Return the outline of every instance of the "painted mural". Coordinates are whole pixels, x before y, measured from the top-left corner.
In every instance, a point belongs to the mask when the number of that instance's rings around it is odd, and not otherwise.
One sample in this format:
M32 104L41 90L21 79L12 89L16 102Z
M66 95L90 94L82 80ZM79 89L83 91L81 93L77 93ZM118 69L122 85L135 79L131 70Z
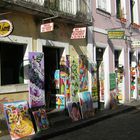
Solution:
M55 88L58 89L60 88L60 70L55 70L54 75Z
M29 81L30 79L29 86L29 101L30 107L37 107L45 105L45 99L44 82L44 54L40 52L29 52Z
M73 120L71 121L77 121L81 120L82 116L81 118L80 107L79 102L68 102L67 105L68 110L70 118Z
M94 116L94 112L93 103L91 95L91 93L87 91L82 92L78 93L79 97L80 106L81 110L82 118L85 119L83 118L88 118Z
M32 111L32 112L35 122L37 129L37 131L45 130L45 129L49 128L49 122L47 117L46 110L43 108L41 108L35 111Z
M79 85L80 89L80 92L85 91L89 90L88 89L88 63L87 59L85 55L80 55L79 60L79 83L80 81Z
M78 57L72 57L71 60L71 89L72 101L73 101L77 102L79 98L78 98L79 84L79 70L78 72L79 68L79 64L78 61L79 63L78 59L79 61Z
M14 102L4 103L4 110L7 123L9 130L10 136L11 134L11 139L13 140L21 138L27 136L34 134L35 134L34 128L28 111L28 106L27 101L17 101L19 102Z

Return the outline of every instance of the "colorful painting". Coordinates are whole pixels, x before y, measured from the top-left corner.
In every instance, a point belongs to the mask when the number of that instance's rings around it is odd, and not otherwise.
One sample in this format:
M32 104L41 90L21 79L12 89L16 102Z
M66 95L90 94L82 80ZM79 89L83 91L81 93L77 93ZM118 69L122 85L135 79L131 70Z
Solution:
M66 102L67 102L71 101L71 97L70 88L70 83L71 85L70 80L70 75L71 77L70 72L70 56L68 55L66 55L66 64L67 70L66 83Z
M66 109L65 108L65 95L56 94L56 108L60 110Z
M68 102L67 105L68 110L70 118L73 120L71 121L77 121L81 120L82 117L81 116L80 109L79 102Z
M60 62L60 94L64 94L62 95L66 94L66 79L67 71L65 58L63 55Z
M28 106L27 101L17 101L19 102L14 102L4 103L4 111L7 123L11 137L12 140L18 139L20 138L34 134L35 134L34 128L31 120L30 117L28 110Z
M35 111L32 111L32 113L34 117L35 122L37 129L37 131L39 131L47 129L49 126L49 122L47 118L46 110L43 108L41 108Z
M7 127L6 120L5 122L4 109L4 105L3 107L4 102L13 102L21 100L28 100L28 92L23 93L25 92L21 93L17 93L7 94L1 94L0 97L0 137L4 135L8 135L9 133Z
M55 84L55 88L58 89L60 88L60 70L55 70L54 77Z
M80 85L80 92L88 90L88 63L87 59L85 55L80 55L79 62L79 71L80 83L79 87Z
M131 83L131 90L130 97L133 98L134 98L134 93L136 89L136 79L135 81L136 77L136 68L135 67L131 67L130 69Z
M85 118L87 118L92 117L94 114L93 101L92 100L91 93L87 91L83 92L80 92L79 94L79 98L80 106L83 120Z
M78 96L79 86L79 75L78 71L79 67L78 68L79 64L78 61L78 57L75 57L71 58L71 89L72 101L78 102L77 101L79 100Z
M94 63L90 65L91 75L91 81L92 79L91 83L92 81L91 87L92 85L92 98L93 102L98 102L98 96L97 83L97 68L96 63Z
M45 105L45 100L44 83L44 54L40 52L29 52L29 81L30 79L29 86L29 101L30 107L37 107Z

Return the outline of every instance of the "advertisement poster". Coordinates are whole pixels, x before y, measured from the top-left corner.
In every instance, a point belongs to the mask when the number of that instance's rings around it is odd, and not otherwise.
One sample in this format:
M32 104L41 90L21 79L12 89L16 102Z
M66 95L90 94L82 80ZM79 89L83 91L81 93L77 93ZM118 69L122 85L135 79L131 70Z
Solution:
M73 120L71 121L77 121L81 120L81 116L80 109L79 102L68 102L67 105L68 110L70 118Z
M45 99L44 82L44 54L40 52L29 52L29 82L30 80L29 85L29 104L31 108L33 107L37 107L45 105Z
M44 108L41 108L35 111L32 111L32 113L34 117L35 122L37 129L37 131L39 131L47 129L49 126L49 122L47 118L46 111Z
M88 90L88 63L87 59L85 55L80 55L79 62L79 74L80 80L79 78L80 82L80 86L79 84L80 88L80 92Z
M28 110L28 106L27 101L17 101L19 102L14 102L4 103L4 111L7 123L9 130L10 136L11 134L11 139L14 140L27 136L34 134L35 134L34 128L31 120L30 117Z
M78 69L79 69L78 57L72 57L71 60L71 89L72 101L78 102L79 100L78 96L79 86L79 73Z
M56 94L56 108L60 110L66 109L65 108L65 95Z
M94 116L94 112L93 103L91 95L91 93L87 91L83 92L80 92L79 95L79 99L81 111L82 116L83 120L84 118L88 118Z

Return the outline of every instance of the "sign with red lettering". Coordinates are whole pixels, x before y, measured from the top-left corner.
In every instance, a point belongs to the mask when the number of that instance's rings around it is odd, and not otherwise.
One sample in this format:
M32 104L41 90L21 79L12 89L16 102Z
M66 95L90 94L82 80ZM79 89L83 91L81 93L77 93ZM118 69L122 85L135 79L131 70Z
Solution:
M86 27L83 27L79 28L74 28L72 34L71 35L71 39L82 39L86 37Z
M53 31L54 27L54 23L52 22L50 23L42 24L41 27L41 33Z

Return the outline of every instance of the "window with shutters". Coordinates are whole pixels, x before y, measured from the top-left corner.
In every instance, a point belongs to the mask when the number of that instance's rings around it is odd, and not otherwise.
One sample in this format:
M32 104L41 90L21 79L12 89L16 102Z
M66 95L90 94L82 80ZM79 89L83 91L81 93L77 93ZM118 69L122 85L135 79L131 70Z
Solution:
M140 28L140 26L139 23L140 25L139 21L138 8L138 0L130 0L130 4L131 18L131 23L134 28Z
M111 13L111 5L109 4L111 4L110 0L97 0L96 2L96 6L97 8L107 12Z
M120 19L122 22L126 22L126 0L116 0L116 17Z

